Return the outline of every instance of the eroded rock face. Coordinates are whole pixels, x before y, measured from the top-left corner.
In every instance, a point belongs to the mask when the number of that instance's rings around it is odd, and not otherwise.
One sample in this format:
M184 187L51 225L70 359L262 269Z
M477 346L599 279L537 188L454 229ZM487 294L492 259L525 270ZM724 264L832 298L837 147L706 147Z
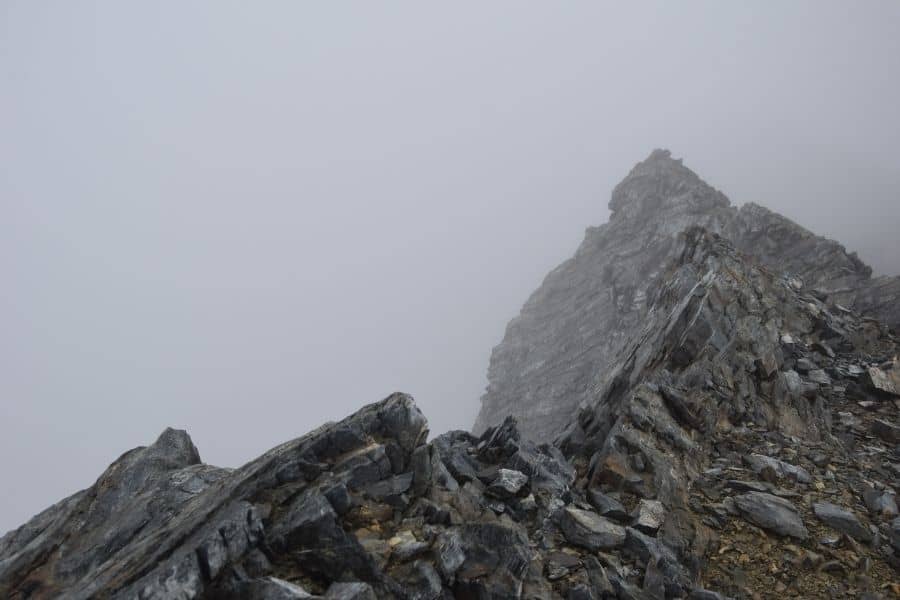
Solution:
M0 598L164 598L509 599L836 597L880 597L891 590L900 568L900 525L895 500L900 471L897 437L900 401L889 385L900 380L899 343L888 327L766 263L777 255L777 243L754 259L718 233L737 223L728 201L664 153L654 153L613 193L614 222L635 237L625 255L613 231L592 238L596 244L565 269L581 283L534 300L566 309L533 308L544 320L508 359L514 365L551 342L563 344L558 354L530 370L519 374L523 403L549 390L582 405L568 419L554 413L562 432L553 443L534 443L508 414L478 435L456 430L427 441L427 421L407 395L398 394L284 444L237 470L204 466L186 433L167 429L153 445L125 453L91 487L64 500L0 539ZM865 280L865 268L830 241L801 236L791 227L777 237ZM659 211L668 214L650 236L642 229ZM593 294L611 282L617 285L615 294ZM572 361L565 377L555 378L565 361Z
M615 362L619 354L640 332L656 291L664 282L663 267L676 257L678 234L695 225L722 235L753 262L786 275L807 293L815 294L854 311L872 316L888 326L900 326L900 277L871 278L871 269L837 242L819 237L780 215L752 203L735 209L729 200L664 150L656 150L616 187L609 203L611 214L608 224L590 228L575 255L552 271L525 304L519 316L509 323L503 341L493 350L488 377L489 382L474 429L477 434L511 414L518 419L523 436L540 441L551 441L569 424L581 403L591 404L593 391Z
M892 441L900 404L866 381L867 368L880 364L893 378L897 340L886 327L835 305L823 295L809 293L783 275L755 264L720 236L693 227L680 236L677 257L665 270L640 330L593 389L593 404L585 406L557 442L573 463L589 499L600 511L614 511L616 504L634 508L632 515L664 514L656 534L638 518L628 529L625 550L645 559L643 591L650 594L662 580L668 598L677 596L697 574L705 585L743 598L777 588L807 597L839 597L877 590L876 578L885 583L900 564L895 550L890 549L893 492L900 469L900 450ZM789 556L798 543L805 548L795 560L757 569L751 556ZM860 559L877 574L855 589L846 576L857 572ZM878 523L869 524L853 507L866 505ZM831 561L816 557L821 543L827 544ZM743 575L736 582L731 574L737 568Z
M222 595L278 590L283 595L291 590L262 576L291 582L293 573L278 564L279 551L298 552L295 567L320 580L349 574L383 587L389 584L357 537L346 531L339 511L349 517L357 507L342 506L336 489L344 490L352 506L354 495L365 486L407 471L413 451L424 443L427 422L406 395L395 395L337 424L328 425L279 447L235 471L204 466L186 433L167 430L154 445L128 452L110 466L95 485L49 509L0 541L0 597L46 597L197 598L221 589Z
M521 440L512 419L478 439L464 432L450 432L427 444L427 423L408 395L396 394L337 423L329 424L276 448L240 469L227 470L204 466L186 433L167 430L152 446L131 451L112 464L95 485L55 506L0 540L0 596L7 598L249 598L267 600L302 598L515 598L527 593L540 598L549 584L542 574L543 556L565 539L554 523L555 515L570 502L574 471L558 449ZM537 549L534 539L546 539L546 545Z

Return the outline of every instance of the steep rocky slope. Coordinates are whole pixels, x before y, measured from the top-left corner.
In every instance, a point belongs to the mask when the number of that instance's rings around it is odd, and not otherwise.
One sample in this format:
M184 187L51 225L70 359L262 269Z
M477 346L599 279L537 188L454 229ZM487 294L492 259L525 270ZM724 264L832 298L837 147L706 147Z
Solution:
M648 294L645 318L597 386L595 394L554 446L520 439L513 417L477 436L452 431L427 442L427 422L408 396L398 394L278 447L238 470L205 466L185 433L167 429L153 445L125 453L88 489L62 501L0 540L0 596L7 598L219 598L286 599L317 597L344 599L530 598L603 599L834 597L886 598L900 593L900 526L893 487L900 475L900 370L897 341L886 327L803 289L797 281L754 264L718 235L694 226L674 238L670 261L659 268L659 284Z
M509 324L503 342L493 350L488 377L489 382L474 429L477 433L511 414L516 416L524 436L541 441L552 440L571 420L581 402L590 402L598 383L643 324L655 289L660 285L661 267L674 257L677 234L694 225L725 236L752 260L798 279L806 289L827 294L831 300L895 326L900 325L900 278L871 278L871 269L839 244L813 234L785 218L758 205L731 206L729 200L664 150L656 150L614 189L609 206L611 214L608 224L589 229L575 256L553 270L525 304L520 315Z

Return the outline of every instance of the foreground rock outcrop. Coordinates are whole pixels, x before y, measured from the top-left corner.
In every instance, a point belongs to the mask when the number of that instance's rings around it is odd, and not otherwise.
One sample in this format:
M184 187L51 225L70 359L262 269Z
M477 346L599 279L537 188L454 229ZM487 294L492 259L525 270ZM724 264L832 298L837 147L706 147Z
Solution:
M474 429L477 433L511 415L515 415L526 438L549 442L570 423L581 404L592 404L595 389L627 345L639 334L652 303L654 292L663 283L664 267L677 256L679 234L695 225L724 237L751 262L763 265L796 281L803 289L895 328L900 325L900 277L871 277L873 270L838 243L813 234L784 217L754 203L735 208L724 194L713 188L664 150L657 150L633 169L611 194L609 222L589 229L575 255L551 272L524 305L520 315L509 323L503 342L494 349L488 375L489 382Z
M854 292L811 288L792 271L768 264L764 253L749 255L720 233L735 221L716 217L715 209L731 210L722 196L698 180L668 182L667 173L685 174L666 154L655 154L616 190L613 209L638 216L646 209L673 211L663 234L646 237L621 260L645 274L619 272L608 281L636 283L595 298L592 277L552 297L585 317L579 325L570 314L545 312L540 344L590 339L605 346L604 368L576 385L549 363L534 367L562 390L579 389L579 407L562 420L554 443L531 441L510 414L476 435L456 430L428 440L427 422L408 395L397 394L273 449L234 471L204 465L186 433L167 429L153 445L125 453L89 488L58 503L0 540L0 598L240 598L276 600L314 597L340 599L564 599L877 598L900 597L900 521L895 493L900 474L900 347L891 327L836 300L837 293L863 298ZM817 238L800 246L836 266L819 274L821 286L866 270L835 244ZM564 347L553 361L571 359L576 372L591 351ZM591 332L625 318L614 343ZM583 276L590 264L579 257L567 276ZM598 276L618 266L598 262ZM699 227L696 215L713 215Z

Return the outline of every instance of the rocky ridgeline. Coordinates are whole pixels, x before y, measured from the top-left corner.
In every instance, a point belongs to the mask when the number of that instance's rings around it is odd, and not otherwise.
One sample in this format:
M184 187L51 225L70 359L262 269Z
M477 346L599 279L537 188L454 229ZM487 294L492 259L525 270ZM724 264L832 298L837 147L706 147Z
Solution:
M900 370L898 342L889 326L850 307L864 297L847 289L849 280L868 285L867 268L830 241L800 236L789 244L824 260L822 270L768 266L773 246L750 255L717 232L736 225L727 200L663 153L655 153L626 179L613 196L614 218L574 260L551 276L529 305L494 358L491 371L528 359L527 336L539 350L552 343L572 344L532 369L550 377L545 383L527 371L518 376L550 391L580 390L580 409L560 421L555 442L538 444L520 433L513 415L475 435L456 430L427 441L427 423L408 395L397 394L282 445L237 470L204 466L186 433L167 429L153 445L123 454L91 487L64 500L0 539L0 598L246 599L567 599L858 598L868 600L900 596L900 522L895 494L900 475ZM587 362L600 356L605 368L588 376ZM612 354L604 357L578 345L586 340Z
M655 291L662 283L663 267L676 257L678 234L695 225L725 237L750 260L796 279L808 293L814 293L894 327L900 325L900 277L871 278L871 269L839 244L813 234L780 215L752 203L736 209L722 193L709 186L679 160L672 159L668 151L656 150L615 188L609 205L611 215L608 223L589 229L575 256L553 270L525 304L520 315L509 324L503 342L493 350L488 376L489 382L474 429L477 434L511 414L517 417L523 436L540 441L552 440L571 422L580 405L593 403L599 382L643 327Z
M886 327L803 289L798 282L752 264L721 237L694 227L677 237L673 260L662 268L642 328L598 386L595 405L583 409L555 446L521 439L513 417L477 436L457 430L427 441L427 422L408 396L399 394L278 447L236 471L204 465L186 433L167 429L153 445L123 454L91 487L59 503L0 540L0 596L7 598L244 598L266 600L318 597L337 599L537 598L596 599L831 597L887 598L899 593L900 529L894 486L900 475L900 365L896 365L897 341Z

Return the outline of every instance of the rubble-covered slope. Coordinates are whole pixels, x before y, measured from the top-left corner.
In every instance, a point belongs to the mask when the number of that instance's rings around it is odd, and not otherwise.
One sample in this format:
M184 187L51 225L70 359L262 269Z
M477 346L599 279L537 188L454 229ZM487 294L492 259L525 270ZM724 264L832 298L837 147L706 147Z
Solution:
M696 567L701 584L740 597L778 597L786 593L804 598L853 597L866 592L872 598L900 594L896 486L900 473L898 414L900 407L900 366L897 362L897 340L885 326L826 300L825 294L805 292L799 282L753 265L723 238L694 227L684 233L677 260L663 276L639 335L631 342L599 385L592 406L584 408L559 443L575 463L587 489L614 493L624 506L639 506L649 498L662 502L667 514L657 536L681 566Z
M342 599L530 598L601 599L804 597L887 597L897 592L900 527L893 487L900 476L897 341L885 327L802 289L796 281L755 265L725 240L699 227L677 235L635 337L626 343L592 397L555 446L521 439L512 417L478 436L452 431L427 442L427 422L408 396L398 394L276 448L238 470L205 467L185 433L167 430L154 445L124 454L91 487L52 507L0 541L0 598L244 598L268 600L319 597Z
M727 238L750 259L799 280L806 290L821 292L842 305L877 318L891 327L900 325L900 277L871 278L871 269L837 243L815 235L789 220L758 205L731 206L729 200L664 150L656 150L616 187L609 204L611 215L608 223L589 229L576 255L552 271L507 328L505 337L492 353L486 390L474 429L477 433L511 415L516 416L524 436L541 441L552 440L572 419L580 404L591 401L592 394L617 357L643 326L654 289L660 285L661 268L674 257L677 236L689 227L700 226Z

